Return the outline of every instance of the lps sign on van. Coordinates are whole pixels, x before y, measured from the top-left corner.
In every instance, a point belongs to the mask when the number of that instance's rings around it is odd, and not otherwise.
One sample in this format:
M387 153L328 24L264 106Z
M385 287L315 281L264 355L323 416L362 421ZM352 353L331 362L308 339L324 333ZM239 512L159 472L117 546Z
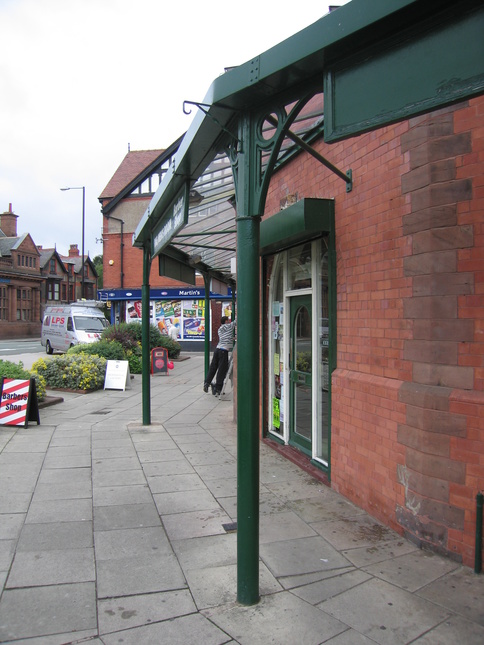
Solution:
M47 354L52 354L54 350L65 352L71 347L78 344L94 342L100 339L102 331L109 325L101 309L84 301L63 306L50 306L45 309L42 327L41 344L45 346Z

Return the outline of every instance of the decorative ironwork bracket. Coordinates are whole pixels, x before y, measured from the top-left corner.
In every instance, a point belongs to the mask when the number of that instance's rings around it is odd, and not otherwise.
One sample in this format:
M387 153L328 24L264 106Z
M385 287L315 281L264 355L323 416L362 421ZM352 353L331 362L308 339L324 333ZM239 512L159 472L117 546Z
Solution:
M193 105L200 109L204 114L210 118L227 134L236 141L239 142L239 139L216 119L206 108L214 107L213 106L212 104L208 104L192 101L185 100L183 103L183 110L184 114L189 115L191 114L192 110L185 107L188 105ZM215 107L224 109L228 109L232 110L234 109L222 104L217 104Z
M288 128L285 133L288 138L291 139L294 143L307 152L322 164L346 182L346 191L347 193L352 191L353 184L352 177L352 170L350 169L345 173L335 166L324 157L317 152L313 147L308 144L301 138L290 130ZM277 121L270 114L266 117L268 122L277 127Z

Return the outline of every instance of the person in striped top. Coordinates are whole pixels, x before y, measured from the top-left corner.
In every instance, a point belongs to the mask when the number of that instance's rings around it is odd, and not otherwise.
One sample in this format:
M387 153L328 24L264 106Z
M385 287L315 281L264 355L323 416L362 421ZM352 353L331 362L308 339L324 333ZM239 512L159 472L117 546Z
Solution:
M209 387L212 386L212 394L217 395L221 393L224 381L228 368L228 352L233 348L234 336L236 321L230 322L227 316L221 317L221 325L218 331L219 340L208 372L205 379L203 387L204 392L208 392ZM216 378L215 385L211 383L216 373Z

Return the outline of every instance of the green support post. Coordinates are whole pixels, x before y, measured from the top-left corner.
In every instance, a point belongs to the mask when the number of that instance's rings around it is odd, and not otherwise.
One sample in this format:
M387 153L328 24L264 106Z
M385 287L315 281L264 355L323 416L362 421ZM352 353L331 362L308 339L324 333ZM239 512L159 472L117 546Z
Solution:
M143 273L142 296L142 398L142 419L143 425L151 425L150 396L150 345L149 341L150 321L150 288L149 279L151 263L150 251L146 244L143 248Z
M210 365L210 277L208 273L203 273L205 293L205 326L204 349L205 368L204 373L204 380L208 373Z
M260 219L254 212L254 170L250 163L250 150L252 143L250 135L250 115L242 119L240 128L242 143L249 149L239 153L238 164L237 229L237 373L237 600L244 605L253 605L259 601L259 398L259 367L260 355L259 332L259 268L260 264L259 251Z

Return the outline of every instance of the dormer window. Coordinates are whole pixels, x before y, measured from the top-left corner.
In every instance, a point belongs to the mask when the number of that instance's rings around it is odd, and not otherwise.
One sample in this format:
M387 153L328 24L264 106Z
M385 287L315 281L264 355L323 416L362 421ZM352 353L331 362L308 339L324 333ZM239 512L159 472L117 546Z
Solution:
M49 264L49 271L51 274L55 274L56 272L56 263L55 258L51 258Z

